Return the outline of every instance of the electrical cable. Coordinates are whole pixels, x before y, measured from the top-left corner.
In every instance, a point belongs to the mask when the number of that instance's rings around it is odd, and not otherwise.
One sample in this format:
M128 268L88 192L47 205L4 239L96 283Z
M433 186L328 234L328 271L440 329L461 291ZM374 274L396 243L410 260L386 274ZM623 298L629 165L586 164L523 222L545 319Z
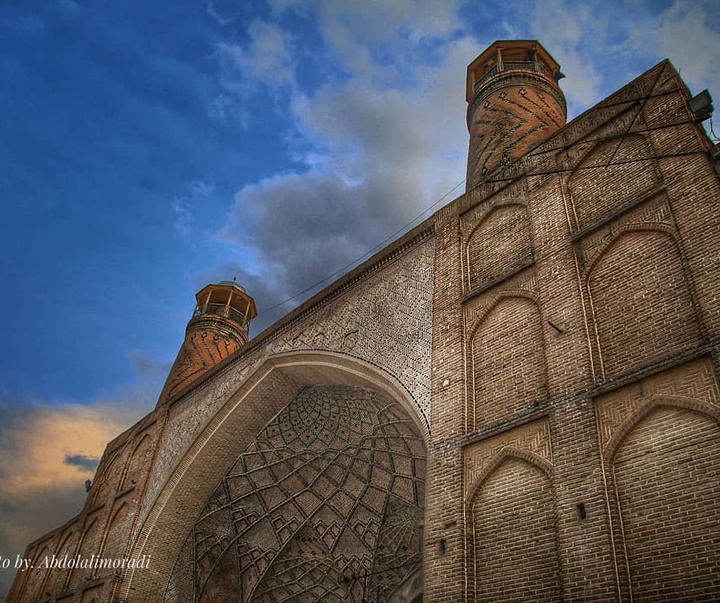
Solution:
M338 275L343 273L357 263L370 256L388 242L392 240L398 235L410 228L413 223L417 221L452 194L466 180L462 180L446 193L403 226L390 235L371 249L334 272L295 294L262 310L265 315L318 287ZM538 172L525 172L505 178L496 178L485 180L479 184L508 182L516 179L520 176L525 177L550 175L577 170L605 168L612 166L623 165L645 161L703 154L700 150L691 152L664 154L622 161L613 161L614 155L611 159L612 163L590 166L577 166ZM649 94L644 97L625 100L614 105L626 104L634 102L644 102L649 98L663 95L668 93ZM681 126L692 122L682 121L645 129L650 130ZM551 149L546 152L558 153L568 149L570 145L559 149ZM713 129L712 117L710 123L710 132L715 140L719 140ZM624 134L637 133L633 131Z
M308 287L290 297L267 308L262 310L263 314L266 314L310 291L329 280L344 272L357 263L370 256L376 251L380 249L387 243L392 240L398 235L411 227L412 224L418 220L443 201L465 182L464 178L446 193L403 226L391 234L386 238L371 249L339 269Z

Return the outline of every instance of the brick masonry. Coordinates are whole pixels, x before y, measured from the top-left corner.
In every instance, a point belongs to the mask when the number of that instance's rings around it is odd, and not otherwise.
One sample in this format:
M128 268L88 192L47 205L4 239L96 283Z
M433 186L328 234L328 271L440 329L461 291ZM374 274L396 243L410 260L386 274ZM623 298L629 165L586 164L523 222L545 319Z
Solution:
M720 390L720 184L707 139L687 108L688 91L669 62L664 61L471 188L422 225L319 294L224 360L169 404L161 406L108 445L84 509L76 518L28 546L26 556L39 559L46 555L152 556L151 569L130 571L35 571L19 575L9 601L118 602L233 600L401 600L402 593L417 592L416 566L422 556L423 600L433 602L538 600L597 601L691 601L720 599ZM341 425L362 416L350 443Z

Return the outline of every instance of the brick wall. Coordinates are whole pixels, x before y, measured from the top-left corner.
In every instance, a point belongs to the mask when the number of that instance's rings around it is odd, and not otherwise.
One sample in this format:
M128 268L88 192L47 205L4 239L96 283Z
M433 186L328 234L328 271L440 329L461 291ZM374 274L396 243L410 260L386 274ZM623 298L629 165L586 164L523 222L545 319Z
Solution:
M43 596L45 585L64 600L159 601L172 573L180 590L188 588L188 575L172 572L176 561L186 563L188 535L235 461L306 386L361 387L394 400L412 420L426 447L423 573L425 600L435 603L480 600L664 601L720 598L718 459L720 444L720 194L717 167L706 155L708 143L687 109L688 92L668 62L662 62L448 205L417 229L320 294L204 376L168 408L162 408L109 445L82 515L28 547L27 557L95 547L155 556L151 570L124 573L114 585L104 574L82 584L80 577L37 572L21 577L10 600L31 602Z

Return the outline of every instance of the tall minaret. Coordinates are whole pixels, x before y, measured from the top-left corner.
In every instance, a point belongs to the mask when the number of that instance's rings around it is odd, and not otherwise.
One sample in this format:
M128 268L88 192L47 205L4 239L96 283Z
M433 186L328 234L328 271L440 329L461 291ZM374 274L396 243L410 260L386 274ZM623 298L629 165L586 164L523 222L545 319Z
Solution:
M161 394L158 405L166 403L223 360L247 343L250 323L257 313L253 299L234 281L222 281L217 284L209 284L196 294L196 306L192 317L187 326L185 338Z
M558 64L536 39L511 41L496 41L468 66L466 97L468 104L467 122L470 135L466 188L470 189L489 177L491 173L525 154L556 131L565 125L567 116L565 98L557 82L562 76Z

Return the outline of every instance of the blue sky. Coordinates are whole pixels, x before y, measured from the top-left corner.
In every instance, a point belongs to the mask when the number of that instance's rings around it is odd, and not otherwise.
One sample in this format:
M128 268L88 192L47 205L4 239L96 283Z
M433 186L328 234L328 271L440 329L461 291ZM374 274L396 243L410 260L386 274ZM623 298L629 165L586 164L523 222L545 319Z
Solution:
M452 0L305 0L229 1L2 0L0 10L0 310L4 318L0 350L0 555L59 523L80 507L89 460L100 455L106 441L153 407L165 375L181 343L196 291L210 281L237 277L255 297L260 314L251 331L256 335L304 298L278 305L357 259L403 227L464 180L468 137L465 125L464 77L466 65L494 39L537 38L561 64L570 117L577 115L664 58L670 58L695 94L706 87L720 100L720 5L717 1L653 0L507 0L502 3ZM57 501L58 513L32 518L36 498ZM30 443L55 439L52 453L36 454Z

